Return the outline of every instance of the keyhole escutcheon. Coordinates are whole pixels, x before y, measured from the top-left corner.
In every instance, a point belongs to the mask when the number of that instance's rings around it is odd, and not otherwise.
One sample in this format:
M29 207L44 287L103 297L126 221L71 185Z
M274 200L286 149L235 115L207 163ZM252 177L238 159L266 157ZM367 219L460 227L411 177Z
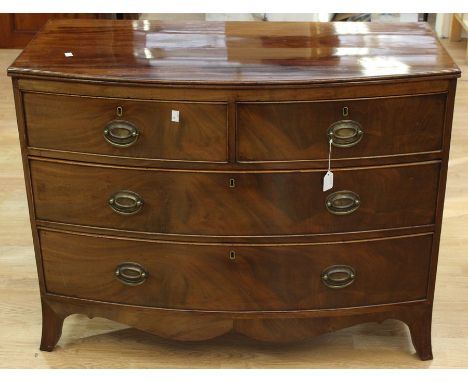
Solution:
M229 254L229 259L231 260L235 260L236 256L236 255L235 251L231 250Z

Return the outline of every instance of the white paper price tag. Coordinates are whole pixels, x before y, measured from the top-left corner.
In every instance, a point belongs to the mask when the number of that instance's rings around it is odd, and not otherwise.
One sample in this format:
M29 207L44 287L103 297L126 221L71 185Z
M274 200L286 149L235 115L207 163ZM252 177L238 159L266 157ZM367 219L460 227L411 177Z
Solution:
M333 188L333 173L331 170L331 157L332 143L332 139L330 139L329 142L329 147L328 166L328 170L323 179L323 190L324 192L329 190Z
M333 188L333 174L331 171L327 171L327 172L324 177L323 182L323 190L324 192L329 190Z
M179 117L179 111L177 110L172 110L171 117L171 121L174 122L178 123L180 118Z

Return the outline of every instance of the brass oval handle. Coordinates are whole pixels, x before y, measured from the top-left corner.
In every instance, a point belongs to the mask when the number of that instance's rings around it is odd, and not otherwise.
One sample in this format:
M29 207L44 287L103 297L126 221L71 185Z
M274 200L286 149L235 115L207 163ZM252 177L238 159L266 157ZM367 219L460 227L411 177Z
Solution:
M129 263L123 263L118 265L115 271L115 275L119 281L126 285L134 286L143 284L148 276L148 272L141 265L137 263L127 262Z
M131 215L136 213L141 210L143 204L143 200L136 192L122 190L115 193L111 196L108 202L112 210L120 214L127 215Z
M335 192L327 196L325 204L328 211L333 214L338 215L347 215L352 213L358 209L361 203L359 195L351 191L344 190Z
M344 288L350 285L355 281L356 273L353 267L346 265L332 265L324 270L321 275L322 282L328 287L333 289L337 289Z
M106 125L104 129L104 137L107 142L116 147L122 148L131 146L137 141L139 134L138 128L131 123L127 121L119 120L114 120Z
M351 120L341 120L334 123L329 127L328 132L328 138L332 140L332 145L336 147L344 148L351 147L355 145L360 142L363 136L363 132L362 127L358 122Z

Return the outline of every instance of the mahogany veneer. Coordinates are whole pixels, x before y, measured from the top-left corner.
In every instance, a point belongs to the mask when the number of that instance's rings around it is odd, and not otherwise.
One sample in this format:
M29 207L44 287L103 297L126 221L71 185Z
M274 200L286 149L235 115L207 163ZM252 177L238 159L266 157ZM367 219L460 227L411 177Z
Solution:
M115 117L117 107L121 107L125 114L125 120L136 126L139 131L138 144L126 148L125 156L173 160L187 160L213 162L227 162L227 103L166 102L136 101L121 99L96 98L29 93L24 96L26 122L28 126L28 141L30 146L47 149L90 153L95 154L119 156L123 154L121 149L112 146L95 133ZM179 111L182 117L179 123L174 123L168 117L174 109ZM65 129L63 125L64 120L68 121ZM62 132L57 135L57 129ZM158 128L154 129L155 124Z
M338 242L313 245L296 245L242 246L221 244L209 245L143 241L91 236L40 230L40 235L47 288L52 293L80 298L138 305L177 309L214 310L236 311L241 310L284 310L338 308L424 299L427 291L427 280L430 260L427 254L432 246L432 234L426 234L353 242ZM314 269L322 270L331 264L350 264L356 269L357 277L352 288L344 288L338 295L334 289L324 288L319 272L310 272ZM121 283L116 283L114 272L115 264L123 263L129 259L143 265L150 276L139 288L129 288ZM415 273L414 268L419 268L421 272Z
M342 111L345 106L350 110L349 118L360 122L367 137L357 145L333 152L333 158L359 158L365 156L374 157L410 153L438 151L442 150L442 131L446 98L445 94L429 94L431 95L388 97L382 98L308 102L240 103L238 107L238 161L246 162L308 160L328 158L328 147L323 144L323 134L334 122L343 119Z
M59 340L64 318L75 313L106 317L165 337L191 341L208 339L233 330L262 341L294 341L368 321L400 319L408 325L418 357L431 360L431 321L456 82L461 73L425 24L319 23L190 23L94 20L55 20L48 23L9 69L13 82L43 310L42 350L51 351ZM332 142L331 164L335 179L333 189L322 192L322 180L328 166L329 138Z
M349 232L371 229L384 229L434 224L440 162L433 161L413 164L345 169L335 170L335 190L351 190L359 195L361 203L356 213L340 216L332 215L325 206L326 195L321 189L323 170L270 172L223 172L181 171L97 166L85 164L44 161L35 158L30 161L32 186L35 197L35 214L38 219L62 223L166 234L175 234L205 236L221 236L227 239L237 236L283 236ZM130 216L117 214L110 208L102 208L110 197L118 190L130 190L141 196L144 205L137 214ZM399 190L393 193L389 196L389 190ZM414 191L419 189L424 189L424 193Z

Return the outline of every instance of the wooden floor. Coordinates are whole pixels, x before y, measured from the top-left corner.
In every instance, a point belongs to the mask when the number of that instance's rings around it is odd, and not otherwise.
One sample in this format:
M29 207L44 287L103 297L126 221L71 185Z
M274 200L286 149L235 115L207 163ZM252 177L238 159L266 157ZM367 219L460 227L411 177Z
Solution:
M20 51L14 50L0 50L0 295L0 368L119 368L123 367L142 368L319 368L392 368L396 367L415 368L468 367L468 67L463 61L466 42L452 43L444 41L449 51L466 74L459 82L456 101L447 194L438 271L433 322L433 341L434 361L421 362L416 358L407 327L399 321L389 320L382 324L368 323L321 336L303 343L282 346L258 343L238 335L229 335L203 343L180 343L162 339L98 317L91 320L81 315L74 315L65 320L63 335L56 350L51 353L40 352L38 348L41 330L41 318L38 286L26 200L10 79L6 77L5 70Z

